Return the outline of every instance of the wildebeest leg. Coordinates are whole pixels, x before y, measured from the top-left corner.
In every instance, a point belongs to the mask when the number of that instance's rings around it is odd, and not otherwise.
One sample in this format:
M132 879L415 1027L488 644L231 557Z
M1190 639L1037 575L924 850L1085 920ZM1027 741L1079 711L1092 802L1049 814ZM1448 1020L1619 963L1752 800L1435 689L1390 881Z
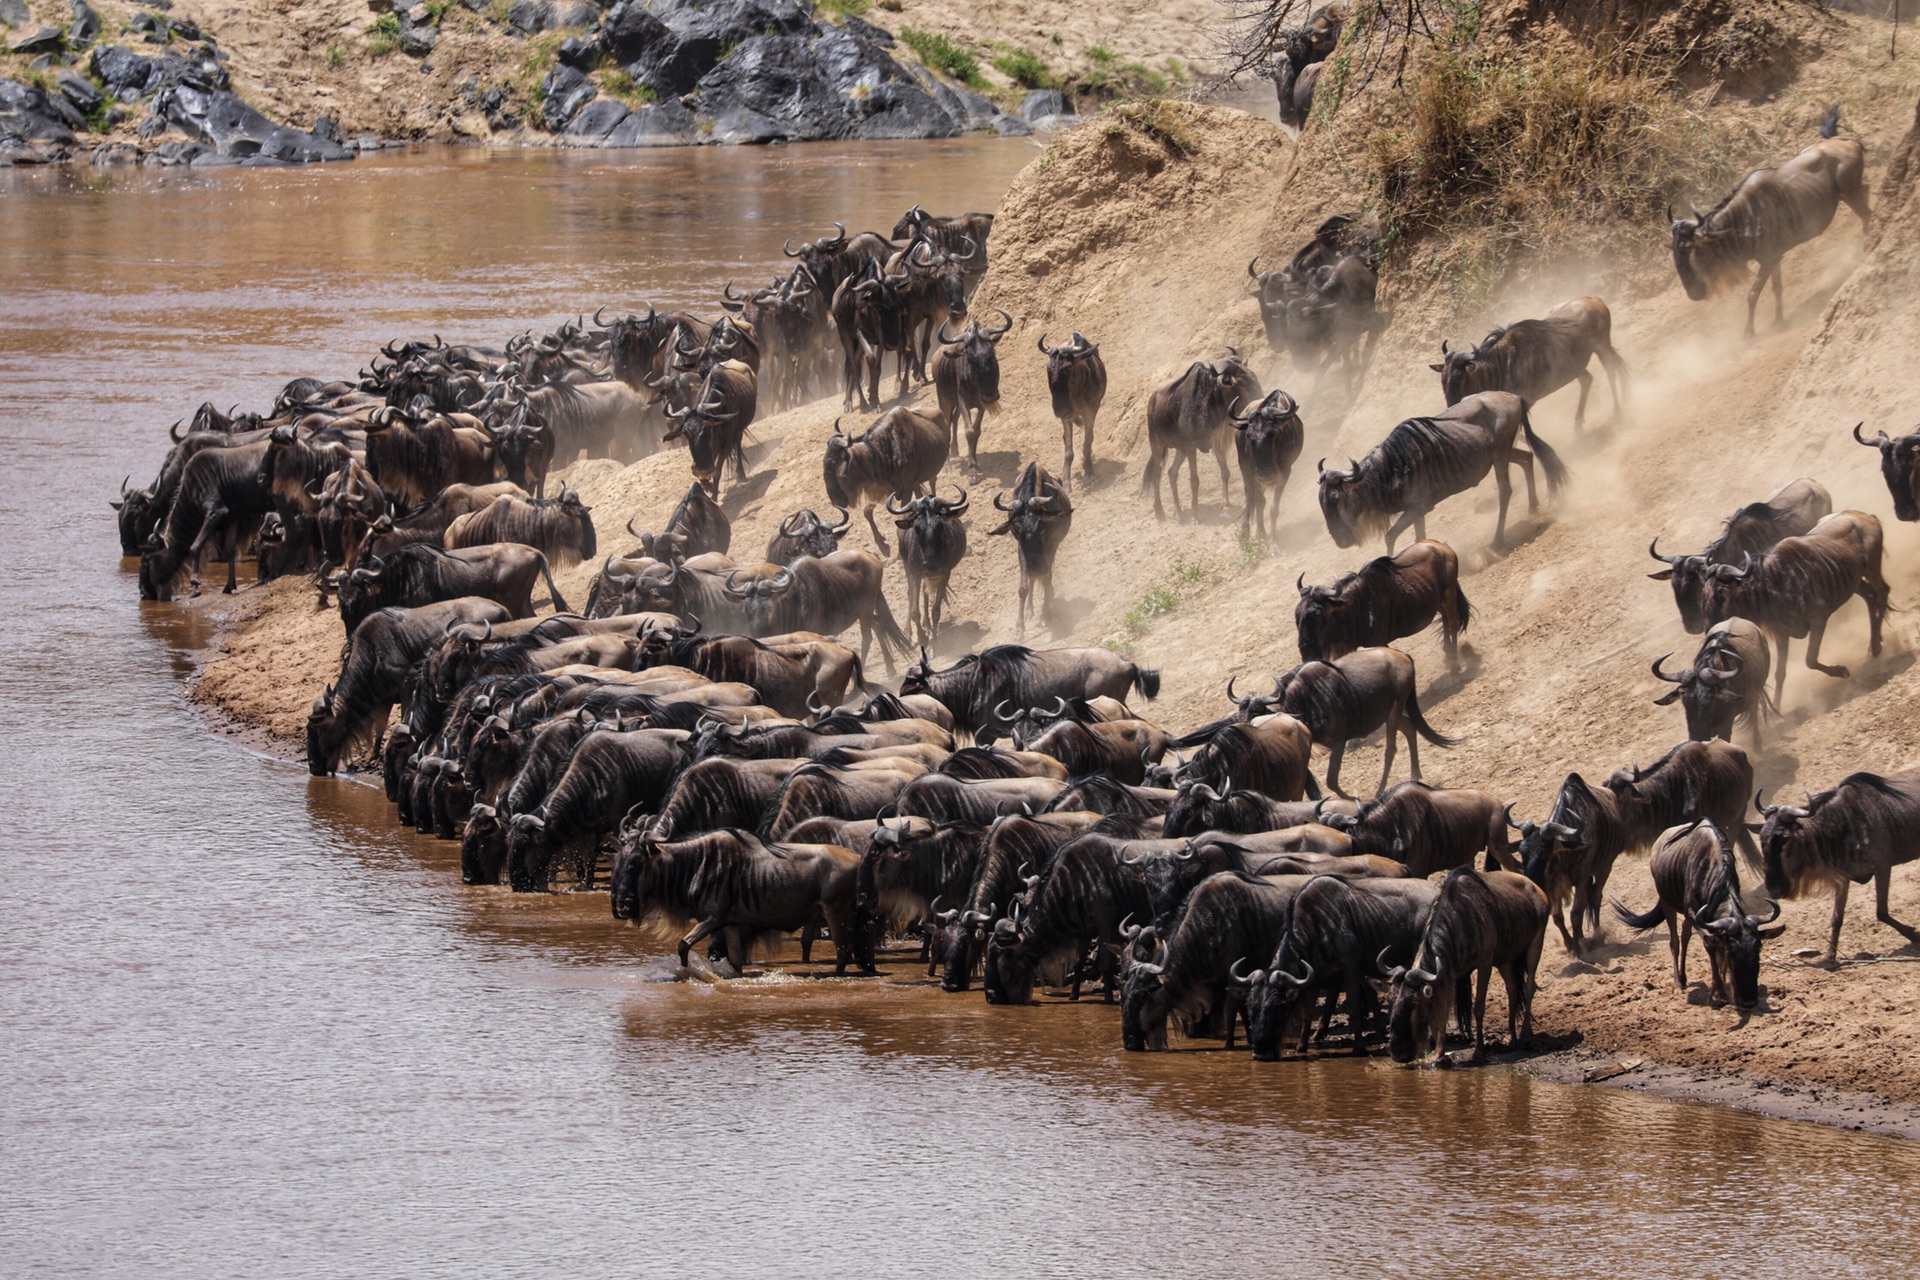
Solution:
M1473 1029L1474 1057L1477 1061L1484 1056L1484 1020L1485 1006L1494 966L1489 965L1481 967L1476 976L1473 1015Z
M1260 501L1261 497L1258 479L1249 472L1242 475L1245 498L1241 527L1241 537L1243 541L1250 537L1256 514L1256 505L1259 509L1258 513L1260 530L1264 538L1266 532L1264 503Z
M1728 1003L1723 974L1723 961L1722 948L1714 943L1712 936L1703 932L1702 937L1710 967L1710 982L1709 999L1711 1004L1716 1007Z
M968 462L969 474L978 475L977 446L982 432L985 407L977 406L972 409L967 434Z
M1754 317L1758 299L1770 274L1777 273L1777 263L1767 263L1763 262L1750 288L1748 300L1748 317L1743 337L1750 339L1755 336Z
M1576 376L1580 389L1575 421L1576 431L1583 431L1586 406L1593 382L1592 374L1584 367ZM1616 416L1617 414L1617 389L1616 391Z
M1336 738L1329 750L1329 760L1327 780L1327 789L1334 794L1346 798L1352 798L1339 788L1337 780L1346 744L1344 737Z
M1183 451L1183 455L1186 460L1190 486L1190 514L1194 521L1198 524L1198 510L1197 449L1188 449Z
M745 930L737 926L727 926L720 932L725 944L725 957L737 976L744 974L750 958L749 936Z
M1782 273L1780 265L1776 263L1773 269L1771 279L1773 296L1776 310L1775 321L1776 327L1784 322Z
M1090 479L1092 475L1094 462L1093 455L1093 444L1096 413L1086 417L1082 422L1082 452L1083 474Z
M1324 1044L1329 1037L1331 1022L1336 1009L1338 992L1332 990L1310 997L1321 1002L1319 1026L1314 1038ZM1303 1033L1302 1052L1304 1053L1308 1047ZM1312 1020L1310 1012L1306 1022L1311 1025Z
M868 521L881 557L887 557L891 554L887 545L881 534L874 516L874 503L867 503L865 510L865 516Z
M1782 634L1774 636L1777 647L1777 658L1774 664L1774 703L1777 710L1781 706L1781 702L1790 638Z
M1052 572L1050 568L1041 581L1044 594L1041 615L1042 622L1051 632L1054 627L1054 588L1052 580Z
M1213 451L1219 469L1222 485L1222 504L1223 510L1230 510L1231 497L1229 468L1224 451L1217 446ZM1197 496L1196 498L1196 521L1197 519Z
M687 968L690 952L693 947L722 927L722 922L716 917L698 923L681 941L678 948L678 957L681 968Z
M1562 936L1564 948L1570 953L1578 957L1579 949L1570 933L1563 914L1564 902L1556 893L1553 899L1551 919ZM1574 915L1576 928L1579 920L1579 902L1575 894Z
M803 927L800 941L803 965L811 963L811 952L818 930L819 920L817 916L809 920Z
M1809 668L1837 678L1847 678L1850 674L1849 668L1842 666L1831 666L1822 664L1817 660L1827 620L1822 618L1811 625L1808 637L1805 665Z
M1849 882L1841 878L1836 884L1831 922L1829 944L1825 959L1830 962L1837 957L1837 947L1844 920L1845 909L1849 891Z
M1409 511L1403 513L1387 530L1385 536L1386 551L1391 556L1395 540L1411 525L1418 525L1416 532L1416 539L1424 539L1424 511L1416 512Z
M1691 919L1682 913L1678 919L1678 934L1673 934L1674 924L1673 915L1669 916L1670 943L1673 947L1677 988L1684 994L1688 988L1686 971L1692 931Z
M820 912L835 947L836 959L836 975L844 975L848 964L854 961L853 922L847 914L822 904ZM871 959L867 957L860 961L863 972L869 974L878 972Z
M1418 757L1418 748L1415 731L1410 721L1403 717L1397 709L1394 718L1399 731L1405 735L1409 757L1412 781L1421 781L1421 772ZM1383 777L1382 790L1386 786Z
M1060 418L1063 440L1063 460L1062 483L1067 492L1071 494L1071 480L1073 472L1073 418L1068 418Z
M1383 727L1384 733L1384 754L1381 778L1376 790L1376 795L1386 789L1396 751L1396 741L1403 723L1400 708L1395 706L1389 713L1386 723ZM1410 752L1413 748L1412 734L1409 727L1408 734L1408 741ZM1416 764L1413 777L1417 780L1418 772Z
M1882 646L1882 630L1885 614L1889 606L1889 589L1876 564L1868 563L1856 591L1868 608L1870 627L1870 656L1879 656Z
M1901 933L1911 943L1920 945L1920 931L1899 922L1891 916L1888 907L1891 871L1891 865L1880 867L1876 873L1876 919Z

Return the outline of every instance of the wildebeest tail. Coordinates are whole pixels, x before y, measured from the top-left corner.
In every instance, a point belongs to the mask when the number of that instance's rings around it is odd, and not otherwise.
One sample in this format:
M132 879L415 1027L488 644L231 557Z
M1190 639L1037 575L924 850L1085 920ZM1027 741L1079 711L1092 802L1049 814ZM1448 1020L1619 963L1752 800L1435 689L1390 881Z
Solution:
M1646 912L1637 914L1632 912L1623 904L1616 900L1612 905L1617 918L1632 929L1641 930L1650 928L1659 923L1666 917L1659 903Z
M1569 473L1555 451L1536 435L1530 420L1530 405L1522 410L1522 430L1529 447L1541 463L1551 493L1558 493L1566 483Z
M1840 106L1836 104L1825 114L1820 127L1820 137L1825 138L1832 138L1837 136L1840 113Z
M852 654L851 684L854 689L871 697L873 691L866 680L864 673L864 666L858 654Z
M890 646L897 646L903 655L911 655L913 651L911 644L894 617L883 591L875 595L875 625L880 635L884 653L889 651Z
M1456 746L1459 740L1436 732L1426 721L1417 703L1417 696L1410 690L1406 705L1406 715L1420 736L1435 746L1446 747Z
M551 575L549 563L544 553L540 553L540 572L547 586L556 613L571 613L572 611L561 594Z
M1323 799L1322 792L1309 767L1303 770L1304 787L1307 798L1316 801Z
M1161 674L1158 670L1135 666L1135 685L1147 700L1155 700L1158 696L1161 683Z

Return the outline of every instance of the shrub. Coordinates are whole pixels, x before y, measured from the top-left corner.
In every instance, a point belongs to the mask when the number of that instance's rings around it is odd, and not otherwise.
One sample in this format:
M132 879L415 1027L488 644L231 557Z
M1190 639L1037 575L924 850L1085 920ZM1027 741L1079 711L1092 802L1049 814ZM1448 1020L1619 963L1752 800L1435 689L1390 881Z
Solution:
M957 46L942 34L926 32L903 26L898 36L926 66L974 88L988 87L975 56Z
M345 62L345 53L340 45L328 45L325 52L325 61L328 68L339 69Z
M868 12L870 7L869 0L818 0L816 7L818 12L844 17L858 17Z
M636 80L624 70L615 69L599 73L595 78L601 90L605 95L622 103L631 109L654 104L658 101L658 94L654 89Z
M389 11L378 15L368 30L368 51L372 57L384 57L398 48L401 31L400 19L396 13Z
M1042 59L1028 49L1014 49L993 59L993 65L1017 85L1026 89L1044 89L1053 87L1056 82L1056 78Z

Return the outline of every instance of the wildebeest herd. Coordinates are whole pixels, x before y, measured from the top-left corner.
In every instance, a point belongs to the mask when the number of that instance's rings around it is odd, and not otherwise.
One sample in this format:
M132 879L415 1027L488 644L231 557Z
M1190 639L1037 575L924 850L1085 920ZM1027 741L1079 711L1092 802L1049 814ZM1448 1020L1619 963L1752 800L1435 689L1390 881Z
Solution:
M1335 544L1350 549L1384 534L1388 552L1327 585L1297 581L1298 664L1258 692L1228 684L1221 717L1179 732L1144 716L1161 674L1106 648L993 646L942 667L930 658L953 570L967 552L968 489L940 482L999 406L998 344L1014 319L968 312L986 263L992 216L934 217L915 206L892 231L787 244L793 270L752 294L727 289L718 320L655 311L573 323L493 349L434 341L389 344L355 381L295 380L263 415L199 410L151 484L114 503L144 598L165 600L210 548L227 560L228 591L250 541L263 579L303 572L344 622L343 661L307 721L307 760L315 776L376 760L402 823L461 844L462 880L528 892L606 886L615 918L681 922L678 954L745 971L757 944L797 932L804 959L826 938L838 971L875 969L884 939L918 939L927 972L952 993L980 984L989 1003L1026 1003L1037 987L1097 985L1118 1004L1127 1048L1163 1047L1169 1023L1232 1043L1238 1022L1262 1059L1330 1040L1337 1016L1353 1053L1380 1035L1398 1062L1441 1055L1450 1015L1480 1051L1492 975L1504 982L1511 1041L1530 1036L1535 973L1549 920L1575 956L1593 944L1614 862L1650 849L1657 903L1615 913L1636 930L1665 921L1682 990L1690 933L1703 935L1716 1000L1757 1004L1761 940L1778 931L1779 900L1831 886L1835 953L1849 884L1876 880L1878 919L1916 941L1886 910L1890 869L1920 854L1920 769L1849 775L1801 805L1763 805L1735 731L1778 710L1789 640L1804 638L1815 671L1827 619L1854 594L1867 602L1876 654L1887 601L1879 522L1803 478L1740 510L1699 554L1654 554L1700 650L1684 669L1653 668L1684 708L1687 738L1652 765L1568 777L1537 822L1490 792L1421 782L1418 744L1453 746L1420 709L1413 658L1393 645L1437 624L1452 671L1472 615L1453 548L1426 535L1428 513L1495 472L1504 540L1512 463L1557 491L1569 472L1529 421L1529 402L1577 381L1583 415L1597 357L1621 409L1628 383L1604 302L1584 297L1441 358L1444 410L1400 422L1367 457L1319 472L1318 501ZM1277 543L1276 503L1305 444L1299 405L1232 352L1191 366L1148 398L1145 490L1184 460L1197 514L1199 452L1237 456L1245 530ZM1361 374L1379 337L1377 240L1342 214L1276 271L1248 269L1271 344L1305 369ZM882 356L894 354L899 389L930 382L939 407L901 403L822 442L823 506L784 517L761 562L735 561L722 483L747 477L746 430L760 412L813 398L831 386L836 347L844 402L879 410ZM1064 455L1057 475L1034 459L993 502L1019 552L1019 635L1036 585L1051 621L1053 557L1072 526L1075 428L1087 479L1108 375L1097 344L1079 332L1041 350ZM638 546L603 558L579 614L568 611L551 569L601 557L590 509L550 472L584 455L634 459L683 442L694 480L657 533L625 523ZM1781 239L1761 214L1726 212L1777 171L1797 194L1822 173L1851 204L1856 187L1829 122L1821 144L1672 232L1683 282L1708 274L1697 255L1737 221L1776 282ZM1865 438L1880 454L1899 518L1920 519L1920 436ZM1386 756L1370 799L1340 789L1343 752L1378 733ZM893 517L908 588L903 629L881 589L888 548L873 508ZM871 639L908 662L896 690L868 680ZM860 510L879 554L840 547ZM1391 786L1400 738L1411 778ZM1764 872L1744 886L1738 851ZM859 652L835 638L858 624Z

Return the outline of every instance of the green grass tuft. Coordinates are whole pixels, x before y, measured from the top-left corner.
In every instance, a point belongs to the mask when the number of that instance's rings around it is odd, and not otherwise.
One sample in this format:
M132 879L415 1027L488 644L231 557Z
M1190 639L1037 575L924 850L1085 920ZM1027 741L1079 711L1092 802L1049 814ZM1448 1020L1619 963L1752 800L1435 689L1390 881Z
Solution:
M958 47L942 34L926 32L904 26L897 35L927 67L974 88L981 89L990 87L982 74L978 61L974 55Z

